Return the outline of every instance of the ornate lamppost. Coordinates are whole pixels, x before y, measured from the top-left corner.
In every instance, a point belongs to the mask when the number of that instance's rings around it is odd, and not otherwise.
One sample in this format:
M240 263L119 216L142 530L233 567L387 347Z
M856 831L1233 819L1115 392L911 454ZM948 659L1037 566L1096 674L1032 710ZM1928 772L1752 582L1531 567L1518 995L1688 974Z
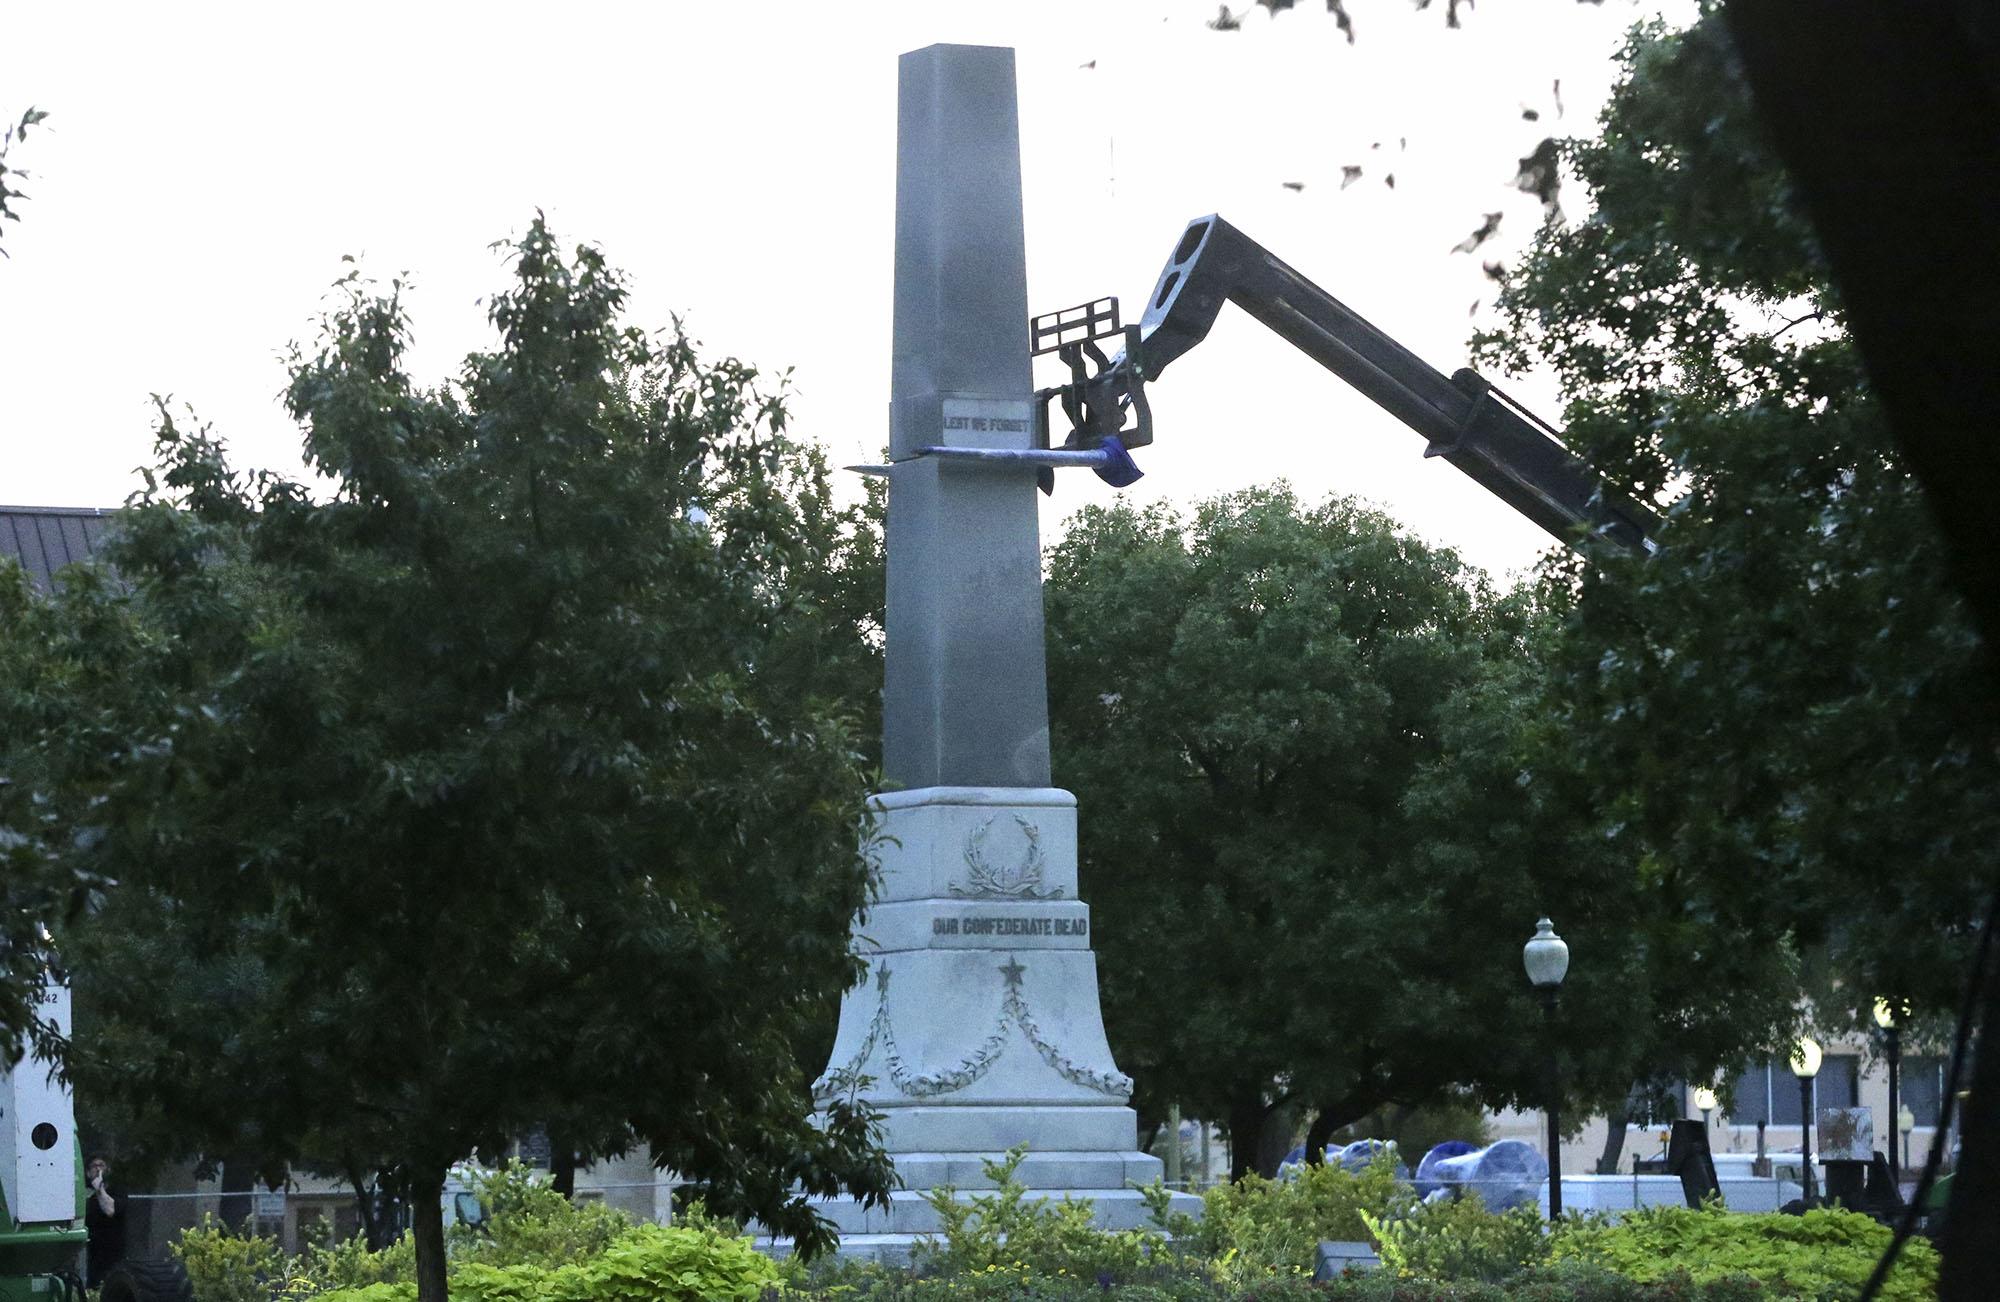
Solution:
M1718 1100L1715 1091L1709 1085L1695 1088L1693 1095L1694 1106L1701 1113L1705 1131L1708 1129L1712 1112L1718 1107Z
M1912 1110L1905 1104L1899 1110L1897 1116L1897 1129L1900 1137L1901 1159L1901 1169L1907 1169L1909 1165L1909 1149L1910 1137L1917 1121Z
M1877 998L1873 1011L1874 1020L1884 1035L1885 1055L1888 1067L1888 1116L1899 1121L1901 1110L1899 1106L1900 1044L1900 1022L1905 1011L1900 1002L1894 1003L1885 998ZM1898 1152L1898 1146L1892 1138L1888 1145L1892 1184L1900 1187L1902 1165Z
M1547 1140L1549 1163L1549 1216L1552 1221L1562 1216L1560 1156L1559 1086L1554 1027L1555 1014L1559 993L1569 965L1568 945L1553 932L1551 919L1544 917L1538 920L1535 933L1524 945L1523 962L1531 985L1542 1002L1548 1035Z
M1802 1175L1804 1198L1809 1206L1815 1202L1815 1182L1812 1164L1811 1137L1813 1082L1822 1064L1823 1051L1820 1045L1809 1036L1802 1036L1795 1045L1790 1058L1790 1068L1798 1080L1800 1090Z

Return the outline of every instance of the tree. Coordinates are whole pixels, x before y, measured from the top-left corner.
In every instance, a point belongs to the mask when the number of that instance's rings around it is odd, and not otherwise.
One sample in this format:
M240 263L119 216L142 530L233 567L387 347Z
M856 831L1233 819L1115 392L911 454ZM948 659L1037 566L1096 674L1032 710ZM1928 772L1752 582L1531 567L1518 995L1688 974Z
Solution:
M758 1218L812 1252L831 1241L811 1195L885 1196L891 1174L863 1116L837 1107L816 1127L795 1044L856 974L847 928L869 885L857 819L869 782L849 720L787 672L804 581L837 545L816 510L825 468L788 444L783 402L739 362L704 363L678 331L655 340L619 322L625 288L595 249L565 259L539 218L514 249L515 281L490 309L500 346L469 358L456 385L422 391L401 368L409 328L398 298L349 277L316 352L294 351L287 402L331 497L275 475L235 473L217 440L162 413L155 470L108 552L123 585L81 584L39 608L50 634L89 654L87 671L8 696L5 706L63 861L119 882L105 916L58 938L127 1052L77 1069L206 1133L252 1137L264 1152L346 1157L396 1173L415 1213L421 1296L445 1293L438 1195L449 1163L548 1121L600 1143L627 1135L700 1185L712 1208ZM157 999L170 980L230 972L230 1005L192 1052L172 1038L186 1018ZM174 948L202 969L175 971Z
M49 813L36 800L37 789L12 757L0 766L0 1067L11 1068L26 1051L46 1057L56 1051L50 1024L42 1017L41 996L56 968L50 928L76 918L101 901L106 881L93 867L68 860L54 851L49 840ZM79 649L52 638L19 564L0 559L0 627L8 631L0 640L0 696L31 683L48 683L91 672L88 660L72 654Z
M1955 1008L1990 881L1990 845L1999 826L1993 725L1996 696L1964 606L1949 582L1944 548L1847 333L1846 307L1755 116L1719 20L1711 16L1684 33L1653 25L1635 33L1598 138L1564 145L1596 208L1588 221L1545 228L1500 300L1508 328L1481 341L1489 361L1550 360L1566 388L1570 437L1632 490L1669 506L1657 557L1554 567L1548 587L1564 626L1549 646L1549 714L1574 742L1587 800L1620 855L1671 882L1677 908L1761 945L1787 945L1834 976L1816 1014L1837 1027L1862 1029L1877 995L1899 997L1932 1014Z
M42 852L32 831L38 815L12 787L12 779L0 769L0 1068L10 1068L35 1041L46 1041L48 1028L40 1016L40 998L49 975L51 954L45 942L48 925L88 908L100 883L87 873L67 872ZM47 117L46 111L29 108L19 121L0 131L0 234L6 222L20 220L12 201L28 197L15 185L29 173L7 161L14 145ZM43 649L30 638L16 635L0 645L0 680L44 672ZM25 582L11 563L0 562L0 625L13 632L24 629L18 602L11 597L16 584Z
M2000 628L2000 580L1992 563L1990 506L2000 488L2000 454L1990 437L1990 418L2000 391L1990 360L2000 348L2000 328L1990 307L2000 286L1989 247L1990 215L2000 206L2000 56L1989 7L1972 0L1948 0L1916 7L1847 6L1829 22L1825 10L1788 0L1735 0L1724 12L1778 151L1795 179L1847 303L1856 336L1902 452L1925 487L1927 505L1939 520L1957 582L1990 647ZM1946 1298L1981 1297L2000 1262L2000 1057L1981 1056L1964 1116L1965 1156L1954 1184L1940 1292ZM1985 1033L2000 1025L2000 967L1988 960L1969 979ZM2000 926L2000 885L1993 883L1987 927Z
M1656 857L1631 858L1632 846L1614 833L1619 810L1605 806L1592 752L1580 742L1548 662L1564 631L1558 602L1540 608L1513 655L1498 657L1440 710L1437 755L1415 775L1403 808L1412 828L1413 878L1427 883L1449 918L1504 916L1501 932L1465 931L1450 941L1464 953L1473 936L1482 937L1477 962L1466 963L1516 1006L1529 999L1519 961L1531 907L1552 914L1575 957L1548 1025L1513 1031L1556 1062L1557 1081L1531 1077L1529 1087L1493 1081L1483 1060L1469 1080L1486 1103L1539 1109L1559 1086L1568 1116L1609 1116L1602 1171L1616 1172L1630 1097L1678 1082L1715 1080L1793 1027L1804 973L1795 949L1773 939L1759 921L1707 909L1681 865Z
M1313 1111L1318 1137L1388 1104L1424 1104L1478 1081L1495 1097L1531 1093L1534 1059L1520 1048L1535 1012L1512 980L1536 904L1490 905L1524 883L1518 873L1449 884L1424 875L1415 849L1428 833L1404 799L1421 768L1439 758L1456 692L1517 653L1525 612L1496 598L1454 555L1409 539L1380 514L1341 499L1305 507L1282 487L1210 501L1188 522L1165 508L1084 511L1050 557L1047 597L1051 706L1059 778L1080 798L1082 894L1093 902L1107 1026L1120 1061L1139 1083L1138 1106L1156 1116L1170 1100L1229 1121L1238 1172L1283 1153L1291 1131L1266 1136L1267 1120L1292 1107Z
M26 135L29 128L37 125L47 118L48 112L30 107L18 122L7 126L0 134L0 232L4 232L4 222L18 221L20 216L13 206L13 200L28 198L25 192L15 188L15 182L27 178L29 174L17 166L11 166L7 160L13 146ZM0 256L6 256L6 250L0 247Z

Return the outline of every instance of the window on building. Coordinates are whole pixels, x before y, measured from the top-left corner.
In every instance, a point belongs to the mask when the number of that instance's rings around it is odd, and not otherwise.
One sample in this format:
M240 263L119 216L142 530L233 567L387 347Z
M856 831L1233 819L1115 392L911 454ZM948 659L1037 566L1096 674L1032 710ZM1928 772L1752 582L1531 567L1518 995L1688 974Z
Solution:
M1801 1115L1801 1089L1787 1059L1776 1058L1744 1067L1733 1079L1733 1104L1728 1117L1732 1125L1753 1126L1761 1122L1778 1126L1799 1126ZM1819 1074L1813 1081L1813 1108L1858 1106L1859 1058L1855 1055L1829 1055L1824 1058Z
M539 1128L519 1137L517 1141L517 1156L523 1163L547 1170L551 1165L552 1146L546 1130Z
M352 1198L295 1198L291 1200L291 1210L294 1220L296 1243L312 1242L327 1246L346 1242L360 1232L360 1214Z
M1728 1116L1731 1124L1752 1126L1774 1121L1769 1062L1745 1066L1735 1074L1732 1080L1733 1101ZM1796 1112L1796 1097L1792 1106Z
M1815 1083L1816 1091L1815 1109L1834 1108L1850 1108L1859 1106L1860 1059L1857 1055L1828 1053L1825 1057Z
M1912 1055L1903 1058L1899 1080L1900 1103L1911 1111L1916 1127L1935 1127L1940 1120L1946 1062L1942 1056Z

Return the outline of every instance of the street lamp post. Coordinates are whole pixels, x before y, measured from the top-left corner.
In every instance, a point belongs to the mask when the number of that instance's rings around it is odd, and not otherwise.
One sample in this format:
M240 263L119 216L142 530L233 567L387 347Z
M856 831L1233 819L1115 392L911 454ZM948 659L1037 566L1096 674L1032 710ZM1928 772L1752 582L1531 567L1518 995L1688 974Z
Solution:
M1544 917L1538 920L1535 933L1524 945L1523 962L1530 982L1542 1003L1548 1039L1547 1054L1547 1143L1549 1162L1549 1215L1552 1222L1562 1216L1560 1153L1559 1084L1554 1025L1558 997L1569 963L1568 945L1553 932L1551 919Z
M1790 1068L1799 1081L1801 1105L1801 1134L1802 1178L1805 1202L1810 1206L1815 1200L1815 1181L1812 1165L1811 1136L1813 1081L1822 1063L1823 1050L1810 1036L1802 1036L1794 1047L1790 1059Z
M1900 1055L1900 1022L1902 1009L1885 998L1877 998L1873 1012L1874 1020L1884 1034L1884 1046L1888 1069L1888 1117L1900 1120L1899 1093ZM1899 1159L1898 1146L1892 1139L1888 1146L1892 1185L1900 1187L1902 1163Z
M1718 1100L1715 1092L1711 1087L1703 1086L1695 1089L1693 1093L1694 1106L1701 1113L1705 1131L1708 1129L1712 1112L1718 1107Z
M1901 1169L1907 1169L1909 1165L1909 1145L1911 1133L1915 1127L1916 1121L1913 1111L1905 1104L1897 1113L1897 1128L1901 1142Z

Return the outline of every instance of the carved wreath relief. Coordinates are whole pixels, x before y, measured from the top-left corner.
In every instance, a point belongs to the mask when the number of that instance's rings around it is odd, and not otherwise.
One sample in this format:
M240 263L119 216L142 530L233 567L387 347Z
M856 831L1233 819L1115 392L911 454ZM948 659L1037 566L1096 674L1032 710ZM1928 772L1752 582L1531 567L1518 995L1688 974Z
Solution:
M1011 867L995 868L987 858L990 833L998 815L990 816L968 834L964 848L964 857L968 870L967 881L963 884L954 882L950 887L952 896L968 898L1031 899L1055 899L1063 896L1062 888L1043 889L1045 859L1039 843L1039 829L1029 820L1017 814L1011 817L1022 833L1025 849L1019 862Z

